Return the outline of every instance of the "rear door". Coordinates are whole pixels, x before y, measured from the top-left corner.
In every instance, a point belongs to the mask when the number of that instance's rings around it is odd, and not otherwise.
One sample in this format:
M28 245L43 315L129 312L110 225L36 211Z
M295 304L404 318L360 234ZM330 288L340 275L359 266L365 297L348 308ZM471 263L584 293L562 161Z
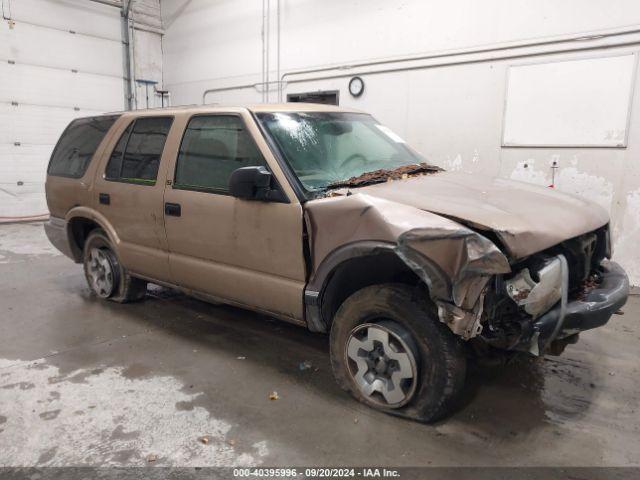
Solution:
M165 224L170 253L170 264L174 283L249 307L267 311L294 320L302 321L302 305L305 271L303 252L303 222L302 209L249 114L241 111L235 112L193 115L188 120L176 157L175 165L169 169L165 194ZM228 189L229 177L236 168L256 165L263 166L270 170L288 199L287 203L244 200L230 196Z
M168 248L164 229L163 210L163 199L167 162L164 147L173 122L173 116L143 116L136 118L128 116L119 122L111 151L106 153L104 160L97 173L93 192L95 209L105 216L117 234L117 250L121 260L128 269L135 273L158 280L168 281L170 277L168 259Z

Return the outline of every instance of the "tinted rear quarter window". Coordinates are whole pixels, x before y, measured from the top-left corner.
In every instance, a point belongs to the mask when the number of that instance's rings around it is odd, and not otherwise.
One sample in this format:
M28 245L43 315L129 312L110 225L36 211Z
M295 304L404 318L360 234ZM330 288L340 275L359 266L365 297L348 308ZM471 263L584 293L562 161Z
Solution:
M154 184L156 179L159 166L165 142L173 120L173 117L147 117L137 119L125 130L113 151L105 171L105 178L109 180L148 184Z
M79 178L84 175L97 148L119 115L104 116L83 118L72 121L62 134L52 154L48 168L49 175Z

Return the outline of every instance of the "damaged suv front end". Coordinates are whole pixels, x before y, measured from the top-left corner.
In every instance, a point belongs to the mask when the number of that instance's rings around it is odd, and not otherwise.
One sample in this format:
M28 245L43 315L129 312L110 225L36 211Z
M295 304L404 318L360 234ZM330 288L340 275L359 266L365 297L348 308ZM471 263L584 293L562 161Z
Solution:
M280 157L293 171L300 188L307 196L304 212L310 251L310 280L306 288L307 322L313 330L328 331L335 311L326 307L325 289L338 264L349 259L375 256L383 251L392 252L423 282L440 319L454 334L478 346L483 345L511 351L524 351L535 355L561 351L566 344L575 341L580 331L603 325L626 301L629 283L623 270L609 259L612 255L607 213L585 200L543 188L499 179L484 179L440 169L427 163L399 137L368 115L355 112L275 112L258 115L258 120Z
M465 249L461 253L452 242L450 251L434 253L433 247L425 246L422 250L423 257L433 256L463 259L455 264L460 266L451 278L451 293L448 297L432 296L438 310L440 320L448 325L454 333L467 340L474 339L474 346L484 345L511 351L525 351L537 356L547 352L560 354L566 345L578 340L578 332L604 325L615 311L625 304L629 289L628 279L622 268L610 259L612 254L608 213L601 208L585 200L545 188L498 179L484 179L451 172L439 173L377 184L359 189L362 193L397 202L409 203L424 211L438 214L465 227L457 234L466 236ZM423 231L421 235L405 234L413 238L414 245L419 244L421 237L426 243L433 232Z
M597 230L565 241L549 249L519 261L511 267L515 273L494 277L487 294L485 326L480 338L489 345L503 349L526 351L537 356L546 352L560 354L567 344L577 342L579 332L604 325L614 313L625 304L629 290L628 278L622 268L614 262L610 261L611 249L609 226L605 225Z
M492 357L495 351L558 354L583 331L603 325L627 300L629 285L624 271L612 261L608 213L586 200L542 187L500 179L447 171L428 163L394 133L367 114L332 108L325 110L257 112L256 119L280 164L288 172L302 204L308 279L304 290L305 320L310 330L329 333L332 365L337 382L361 402L394 414L422 421L434 421L452 410L463 389L469 351Z

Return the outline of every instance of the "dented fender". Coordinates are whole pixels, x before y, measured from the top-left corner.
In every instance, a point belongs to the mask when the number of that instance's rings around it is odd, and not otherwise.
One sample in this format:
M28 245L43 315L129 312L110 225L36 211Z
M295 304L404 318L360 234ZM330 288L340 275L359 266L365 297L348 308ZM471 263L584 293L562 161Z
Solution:
M311 273L305 296L308 305L317 300L332 270L341 262L360 255L375 253L375 249L392 250L427 286L431 297L438 307L440 319L449 325L454 332L465 337L475 336L462 333L471 331L467 324L479 317L478 310L484 288L492 275L511 272L510 266L506 257L493 242L474 231L450 219L407 205L360 193L330 197L310 201L305 204L305 220L309 237L311 264ZM310 328L321 329L322 319L310 318Z

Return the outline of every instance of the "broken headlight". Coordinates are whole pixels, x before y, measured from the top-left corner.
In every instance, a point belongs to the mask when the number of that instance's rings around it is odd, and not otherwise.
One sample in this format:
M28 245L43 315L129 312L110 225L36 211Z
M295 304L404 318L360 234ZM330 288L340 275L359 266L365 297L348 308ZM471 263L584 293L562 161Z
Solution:
M527 313L535 319L546 312L558 302L561 300L563 287L563 263L558 255L549 259L543 263L541 267L531 272L529 268L525 268L518 272L515 276L510 279L505 281L506 292L513 301Z

